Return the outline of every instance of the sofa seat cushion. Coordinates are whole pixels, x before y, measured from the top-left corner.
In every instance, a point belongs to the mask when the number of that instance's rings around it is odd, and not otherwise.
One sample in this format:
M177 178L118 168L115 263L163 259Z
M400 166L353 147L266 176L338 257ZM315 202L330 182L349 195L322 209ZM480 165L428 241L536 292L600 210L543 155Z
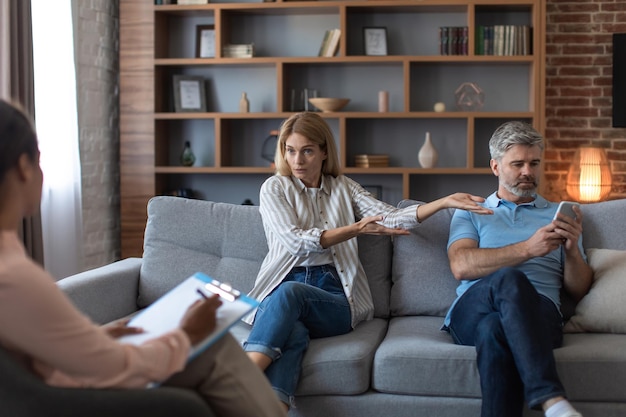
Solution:
M372 386L375 390L387 393L408 395L480 397L479 377L475 362L476 358L475 347L455 345L449 333L439 330L444 320L440 317L415 316L411 317L397 317L390 320L388 332L376 353L374 361Z
M557 363L557 369L568 396L573 401L599 401L626 402L626 348L626 335L620 334L606 334L582 333L580 334L565 334L563 346L555 350L555 356Z
M309 347L303 359L302 370L297 390L296 395L357 395L368 391L370 385L373 361L376 350L383 339L387 330L387 320L375 318L375 319L361 323L350 333L338 336L311 340ZM248 337L250 326L244 323L240 323L232 328L231 332L238 341L242 342Z
M439 330L443 319L436 317L405 317L391 319L388 332L375 355L372 388L381 392L409 395L480 397L479 377L475 362L476 356L474 347L455 345L448 333ZM626 402L626 334L565 334L563 347L554 350L558 373L565 388L569 399L573 401L599 401Z

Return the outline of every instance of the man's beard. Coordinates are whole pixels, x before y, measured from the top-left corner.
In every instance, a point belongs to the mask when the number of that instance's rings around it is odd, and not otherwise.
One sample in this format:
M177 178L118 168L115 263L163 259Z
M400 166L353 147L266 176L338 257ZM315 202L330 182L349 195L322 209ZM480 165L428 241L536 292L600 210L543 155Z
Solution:
M530 189L522 189L515 185L509 184L503 181L502 184L505 189L509 192L518 197L524 198L533 197L536 195L537 185L538 187L538 182L532 178L528 178L528 180L533 182L534 187Z

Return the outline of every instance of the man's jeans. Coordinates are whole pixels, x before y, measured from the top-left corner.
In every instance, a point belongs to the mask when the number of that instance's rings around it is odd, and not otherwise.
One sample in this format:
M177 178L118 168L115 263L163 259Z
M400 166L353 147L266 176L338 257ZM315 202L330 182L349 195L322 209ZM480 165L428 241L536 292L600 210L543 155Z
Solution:
M540 408L543 402L557 396L566 396L557 374L552 350L562 344L562 318L554 303L537 292L523 272L513 268L503 268L472 285L460 298L452 311L449 329L456 344L476 346L478 367L483 398L481 417L522 417L524 399L531 408Z
M334 267L329 265L310 267L296 267L288 274L280 285L268 296L261 303L256 314L254 325L244 347L246 351L260 352L272 358L273 362L266 370L266 375L281 401L291 405L300 374L302 358L311 338L329 337L348 333L351 329L351 316L350 307L343 290L340 280Z

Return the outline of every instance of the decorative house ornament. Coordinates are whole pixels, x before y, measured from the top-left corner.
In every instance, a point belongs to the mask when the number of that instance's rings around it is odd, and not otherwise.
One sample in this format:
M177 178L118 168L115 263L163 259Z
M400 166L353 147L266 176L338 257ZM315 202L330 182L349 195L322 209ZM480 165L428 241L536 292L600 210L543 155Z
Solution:
M583 146L578 149L575 154L568 172L566 188L568 193L572 199L584 203L598 202L607 199L611 193L612 183L612 176L608 159L604 149L590 146Z
M456 103L457 109L464 111L478 111L483 107L485 96L484 92L477 84L470 82L465 82L460 85L455 92Z
M430 132L426 132L424 144L423 144L418 153L418 160L422 168L432 168L437 165L438 158L438 154L436 149L432 143L431 138Z
M239 104L239 111L242 113L248 113L249 111L249 101L245 92L242 92L242 93Z

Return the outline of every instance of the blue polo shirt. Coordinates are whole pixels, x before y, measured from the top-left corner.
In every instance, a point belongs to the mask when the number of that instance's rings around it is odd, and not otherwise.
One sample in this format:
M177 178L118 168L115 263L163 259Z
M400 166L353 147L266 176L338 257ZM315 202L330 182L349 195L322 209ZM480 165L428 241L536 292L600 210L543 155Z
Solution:
M533 202L518 204L499 198L493 192L482 205L493 210L494 215L481 215L462 210L456 210L451 221L448 247L457 240L468 238L477 241L479 248L497 248L520 242L528 239L540 228L551 222L559 204L550 202L538 195ZM559 309L560 305L560 292L564 271L564 251L562 246L544 256L532 258L517 266L528 278L539 293L549 298ZM449 325L451 312L459 298L478 280L462 280L456 291L457 297L450 308L444 322L444 327ZM584 256L581 237L579 245Z

